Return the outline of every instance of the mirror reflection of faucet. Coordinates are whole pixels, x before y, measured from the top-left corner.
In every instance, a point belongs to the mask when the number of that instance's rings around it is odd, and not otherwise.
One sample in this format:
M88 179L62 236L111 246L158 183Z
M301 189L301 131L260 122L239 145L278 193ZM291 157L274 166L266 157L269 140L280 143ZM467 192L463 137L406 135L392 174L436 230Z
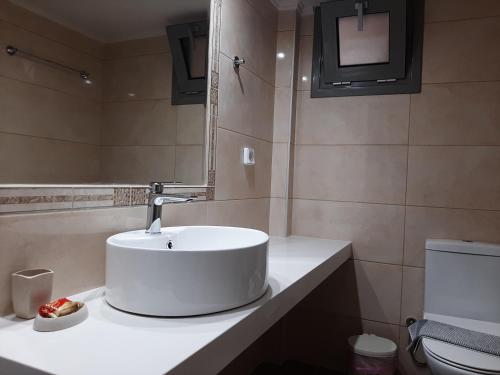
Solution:
M163 205L167 204L186 203L194 201L195 198L187 196L167 194L163 194L163 183L159 182L152 182L150 185L150 189L148 201L147 222L146 229L147 227L146 233L153 234L161 234L161 217Z

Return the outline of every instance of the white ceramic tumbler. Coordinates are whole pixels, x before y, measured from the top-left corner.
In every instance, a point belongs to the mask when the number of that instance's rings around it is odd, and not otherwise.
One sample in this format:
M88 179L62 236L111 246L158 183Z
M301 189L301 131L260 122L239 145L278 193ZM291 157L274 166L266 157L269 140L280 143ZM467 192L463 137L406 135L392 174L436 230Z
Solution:
M34 318L37 314L39 307L44 304L50 302L52 296L53 280L54 271L47 269L24 269L16 272L12 274L12 296L13 308L16 315L21 318L28 319Z

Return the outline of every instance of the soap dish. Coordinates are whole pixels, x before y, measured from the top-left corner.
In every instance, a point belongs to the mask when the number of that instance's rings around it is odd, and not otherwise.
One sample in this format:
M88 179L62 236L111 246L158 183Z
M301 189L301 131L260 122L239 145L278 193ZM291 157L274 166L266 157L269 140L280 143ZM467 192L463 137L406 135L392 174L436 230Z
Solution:
M61 330L74 326L86 320L89 315L87 305L83 303L83 306L77 311L68 315L63 316L54 318L47 318L43 317L38 313L35 319L33 327L35 331L46 332Z

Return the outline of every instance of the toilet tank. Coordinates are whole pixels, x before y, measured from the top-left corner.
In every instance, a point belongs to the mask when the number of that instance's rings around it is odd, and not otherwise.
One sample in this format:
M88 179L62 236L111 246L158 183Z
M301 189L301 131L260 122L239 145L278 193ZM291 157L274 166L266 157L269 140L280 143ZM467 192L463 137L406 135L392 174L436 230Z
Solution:
M426 240L425 298L424 312L500 323L500 245L474 242L451 240Z

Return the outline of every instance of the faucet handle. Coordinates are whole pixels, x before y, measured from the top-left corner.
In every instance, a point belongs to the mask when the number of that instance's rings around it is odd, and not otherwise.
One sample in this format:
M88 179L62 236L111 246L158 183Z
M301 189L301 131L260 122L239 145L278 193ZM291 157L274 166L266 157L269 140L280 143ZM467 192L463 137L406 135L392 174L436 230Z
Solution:
M150 189L151 193L155 193L160 194L163 192L163 183L161 182L151 182L150 185Z

